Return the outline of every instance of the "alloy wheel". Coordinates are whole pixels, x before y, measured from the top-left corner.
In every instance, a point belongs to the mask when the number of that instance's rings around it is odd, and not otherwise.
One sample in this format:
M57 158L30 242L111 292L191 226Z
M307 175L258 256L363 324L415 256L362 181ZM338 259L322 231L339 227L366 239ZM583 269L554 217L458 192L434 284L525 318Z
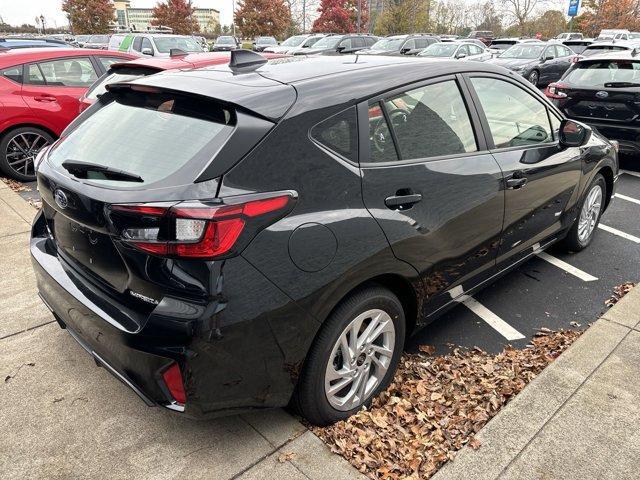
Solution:
M25 132L16 135L9 139L5 152L7 163L10 169L19 174L28 176L34 174L34 160L40 150L48 145L49 141L43 136L34 132Z
M578 237L581 242L585 243L589 238L595 229L600 213L602 203L603 193L602 189L600 185L594 185L587 195L580 214L578 226Z
M380 384L389 368L394 353L395 339L395 327L393 321L388 313L379 309L373 309L360 314L350 322L340 335L331 352L325 374L325 393L328 401L333 408L342 411L347 411L362 405L365 401Z
M538 81L539 77L537 72L535 71L534 71L530 73L528 79L534 86L537 86Z

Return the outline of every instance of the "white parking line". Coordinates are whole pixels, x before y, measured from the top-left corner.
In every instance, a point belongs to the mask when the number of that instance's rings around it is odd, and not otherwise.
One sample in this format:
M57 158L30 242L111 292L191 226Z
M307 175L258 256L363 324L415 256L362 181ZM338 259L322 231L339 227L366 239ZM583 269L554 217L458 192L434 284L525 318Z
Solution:
M640 205L640 200L624 195L616 193L614 196L615 198L619 198L633 203L638 204Z
M599 228L613 234L634 242L640 244L640 238L637 237L626 233L612 227L606 226L608 225L599 224Z
M472 297L468 297L461 303L464 305L504 337L511 341L525 338L526 337L516 330L503 320Z
M620 174L621 173L637 177L640 177L640 173L638 172L634 172L626 170L620 170Z
M538 253L538 257L574 276L586 282L595 281L599 279L557 258L552 256L545 252Z

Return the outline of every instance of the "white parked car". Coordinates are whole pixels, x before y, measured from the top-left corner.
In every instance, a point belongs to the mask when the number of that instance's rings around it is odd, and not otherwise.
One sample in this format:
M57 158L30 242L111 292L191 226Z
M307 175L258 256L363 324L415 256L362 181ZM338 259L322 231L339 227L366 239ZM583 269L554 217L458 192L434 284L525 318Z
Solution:
M316 42L325 37L325 34L303 34L301 35L295 35L285 40L279 45L268 47L263 50L264 52L284 54L296 54L314 46Z
M435 43L429 46L418 54L419 57L446 59L453 59L466 60L483 61L491 59L492 55L486 48L482 48L473 43L465 42L448 42L446 43Z
M204 50L197 39L191 36L169 34L147 33L131 33L127 34L115 34L111 36L108 49L131 53L141 55L152 56L161 58L170 56L171 50L176 49L189 53L202 53Z

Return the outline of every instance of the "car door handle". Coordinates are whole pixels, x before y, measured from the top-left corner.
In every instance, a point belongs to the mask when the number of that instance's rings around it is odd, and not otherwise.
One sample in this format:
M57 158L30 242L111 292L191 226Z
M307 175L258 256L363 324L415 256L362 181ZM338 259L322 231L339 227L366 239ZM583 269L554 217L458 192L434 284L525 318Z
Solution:
M393 210L400 210L409 208L422 200L422 194L413 193L410 191L404 191L400 190L393 196L387 197L385 200L385 205L389 208Z
M527 178L523 177L513 177L506 180L506 184L507 188L512 189L517 189L521 188L525 186L527 182Z
M43 96L38 96L34 97L35 101L42 102L54 102L56 101L56 97L47 95L41 95Z

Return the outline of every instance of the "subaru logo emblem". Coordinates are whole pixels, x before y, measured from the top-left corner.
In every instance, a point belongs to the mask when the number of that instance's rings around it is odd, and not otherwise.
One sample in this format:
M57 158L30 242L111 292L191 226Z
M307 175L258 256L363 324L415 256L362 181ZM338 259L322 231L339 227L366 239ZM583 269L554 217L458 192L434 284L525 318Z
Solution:
M68 199L66 195L62 190L58 189L54 191L54 199L57 205L62 209L63 209L67 208L68 204Z
M609 95L607 91L599 91L594 95L599 98L607 98Z

